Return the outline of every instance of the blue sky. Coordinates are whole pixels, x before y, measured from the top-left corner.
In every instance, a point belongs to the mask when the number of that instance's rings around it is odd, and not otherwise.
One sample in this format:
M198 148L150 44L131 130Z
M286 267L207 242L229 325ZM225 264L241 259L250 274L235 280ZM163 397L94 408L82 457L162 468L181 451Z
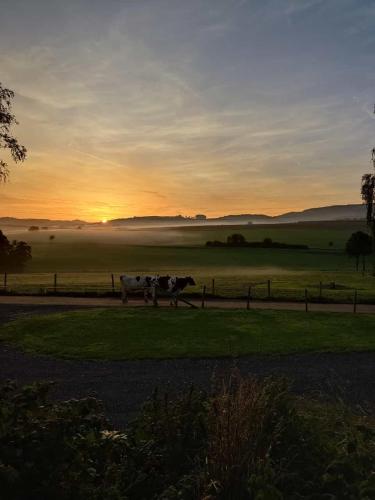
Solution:
M11 182L1 187L3 199L0 215L78 217L93 220L131 215L168 214L278 213L329 204L359 202L360 175L370 169L370 151L375 142L375 125L372 111L375 100L375 1L347 0L186 0L64 0L2 0L0 81L17 92L15 111L20 123L15 133L29 149L29 160L21 167L12 168Z

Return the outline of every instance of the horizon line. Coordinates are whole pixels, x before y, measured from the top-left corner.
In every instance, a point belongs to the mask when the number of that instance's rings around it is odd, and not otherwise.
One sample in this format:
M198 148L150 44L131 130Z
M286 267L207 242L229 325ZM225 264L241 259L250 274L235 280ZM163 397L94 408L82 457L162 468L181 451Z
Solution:
M184 215L180 214L170 215L157 215L153 214L145 215L136 215L120 217L116 217L111 219L107 219L97 220L90 222L86 220L77 218L67 219L58 219L47 217L16 217L8 215L0 216L0 220L4 219L27 220L25 219L36 220L49 220L59 222L80 222L90 224L107 224L114 220L129 219L140 219L153 217L158 218L174 218L179 217L188 220L195 220L199 221L219 219L225 217L251 216L266 217L271 219L292 213L302 213L306 211L320 209L338 207L344 207L352 205L358 205L356 206L364 205L364 203L347 203L345 204L339 204L318 206L306 208L299 210L291 210L274 215L270 215L263 213L230 213L212 217L206 216L206 219L197 219L197 215L206 215L202 213L193 215Z

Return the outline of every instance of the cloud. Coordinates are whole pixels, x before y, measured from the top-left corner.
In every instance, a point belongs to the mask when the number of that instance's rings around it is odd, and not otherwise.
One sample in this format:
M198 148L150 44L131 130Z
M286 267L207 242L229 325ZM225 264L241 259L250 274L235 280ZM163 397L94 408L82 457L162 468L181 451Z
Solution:
M307 11L311 9L315 9L321 7L326 2L323 0L286 0L286 6L285 11L287 15L292 15L300 13Z
M79 210L82 218L109 209L108 217L139 214L152 209L188 213L200 210L217 213L227 210L253 211L255 205L263 206L262 197L270 199L269 206L291 208L291 189L295 190L293 203L302 209L310 199L315 206L328 197L355 200L357 187L347 188L354 176L353 165L364 165L371 142L373 124L370 109L374 71L365 61L373 55L369 50L358 59L353 41L345 30L351 26L350 17L370 36L364 15L373 11L369 7L356 9L350 0L341 9L336 1L330 9L317 0L275 2L207 1L208 9L201 9L201 2L156 2L110 2L103 19L101 2L94 2L91 14L92 26L82 18L84 2L78 2L74 18L66 11L67 24L53 32L52 28L57 21L52 15L49 34L23 33L23 40L0 57L7 84L17 91L16 113L21 123L17 132L30 151L29 161L14 173L11 193L24 195L23 211L29 202L43 213L45 209L27 196L30 189L54 204L50 189L66 200L65 210ZM308 196L300 196L303 175L314 188ZM21 195L11 203L22 211ZM286 14L294 19L292 29L285 21ZM322 40L314 37L317 32L322 33Z

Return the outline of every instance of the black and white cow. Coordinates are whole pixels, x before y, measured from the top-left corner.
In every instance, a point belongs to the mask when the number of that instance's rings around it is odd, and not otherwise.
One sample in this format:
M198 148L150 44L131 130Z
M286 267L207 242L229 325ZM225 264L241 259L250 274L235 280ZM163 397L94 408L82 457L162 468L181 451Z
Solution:
M167 276L137 276L133 277L124 275L120 275L122 303L127 303L128 299L127 296L129 291L143 290L144 294L144 299L147 304L150 293L154 302L156 299L156 290L157 288L165 292L171 296L171 305L176 305L178 295L189 285L193 286L196 284L193 278L189 276L187 277Z
M197 285L195 281L191 276L185 277L178 277L176 276L172 277L168 275L166 276L159 276L157 282L159 288L167 293L171 296L171 305L177 305L177 301L178 295L189 285L193 285L191 286Z
M155 287L157 286L158 276L138 276L134 277L123 275L120 276L122 302L127 304L128 300L128 291L143 290L144 294L144 299L147 304L148 302L149 294L151 294L153 299L155 298Z

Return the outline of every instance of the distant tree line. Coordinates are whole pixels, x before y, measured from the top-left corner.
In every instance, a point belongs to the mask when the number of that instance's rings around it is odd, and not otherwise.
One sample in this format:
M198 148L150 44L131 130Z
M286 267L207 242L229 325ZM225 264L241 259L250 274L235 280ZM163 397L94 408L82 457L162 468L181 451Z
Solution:
M251 242L247 241L243 234L235 233L229 236L228 235L226 242L219 241L215 240L206 242L206 246L211 247L238 247L261 248L267 248L290 249L307 249L310 248L306 245L300 244L296 244L282 243L274 241L270 238L266 238L262 241L256 242Z
M22 271L27 262L32 258L31 247L26 242L22 241L16 241L10 242L0 229L0 271L4 272L11 271Z

